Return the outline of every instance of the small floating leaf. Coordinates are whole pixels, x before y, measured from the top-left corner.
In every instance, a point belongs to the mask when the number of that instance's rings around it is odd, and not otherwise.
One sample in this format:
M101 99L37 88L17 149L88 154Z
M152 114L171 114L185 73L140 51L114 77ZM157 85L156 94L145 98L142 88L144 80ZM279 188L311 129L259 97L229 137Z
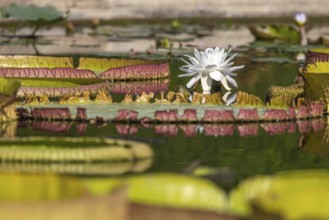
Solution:
M249 27L250 30L253 35L259 40L279 40L286 41L286 42L298 44L300 41L300 37L299 32L290 26L286 25L268 25L264 27L254 26L254 25Z

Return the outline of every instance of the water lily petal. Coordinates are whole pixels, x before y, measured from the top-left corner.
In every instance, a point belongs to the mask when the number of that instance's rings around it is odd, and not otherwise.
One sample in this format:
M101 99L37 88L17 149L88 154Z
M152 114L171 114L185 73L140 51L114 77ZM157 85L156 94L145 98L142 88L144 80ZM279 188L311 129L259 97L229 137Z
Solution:
M218 61L217 61L219 64L223 62L225 58L225 50L223 47L219 52L219 54Z
M236 88L238 87L237 82L231 77L227 75L225 77L230 84Z
M231 89L228 84L227 82L227 78L225 77L223 77L221 81L220 81L223 86L226 90L230 91Z
M183 67L179 67L179 69L187 73L195 73L198 72L192 69L187 69ZM184 74L185 74L185 73L184 72Z
M234 58L237 54L236 53L234 54L226 60L220 65L224 66L222 65L227 65L230 61L234 59Z
M199 60L200 58L200 54L198 50L194 48L194 54L196 59Z
M213 80L218 81L223 80L221 79L225 76L224 75L222 72L215 70L216 71L209 72L209 75Z
M189 69L195 67L192 65L186 65L179 67L182 68Z
M231 94L231 91L229 91L225 92L226 93L222 96L222 100L226 103L229 95Z
M182 61L188 65L192 65L192 64L182 58L181 59Z
M244 68L244 65L239 66L231 67L229 68L231 72L233 72L240 69Z
M198 60L197 60L193 57L189 55L184 55L190 59L192 65L198 66L199 64Z
M193 85L197 83L200 79L201 77L201 73L194 75L190 81L186 84L186 87L189 88L193 87Z
M197 73L195 72L191 73L181 74L177 76L179 77L188 77L193 76Z
M227 105L231 105L234 101L235 103L236 97L237 99L237 94L236 92L232 94L230 93L232 92L226 92L224 95L223 100L224 100L226 104ZM225 95L226 96L225 100L224 99ZM227 93L227 97L226 95Z
M227 73L223 73L227 76L231 76L232 77L233 76L234 77L238 75L236 73L228 72Z
M200 66L204 66L203 67L207 65L207 59L206 55L202 50L200 53L200 61L199 59Z

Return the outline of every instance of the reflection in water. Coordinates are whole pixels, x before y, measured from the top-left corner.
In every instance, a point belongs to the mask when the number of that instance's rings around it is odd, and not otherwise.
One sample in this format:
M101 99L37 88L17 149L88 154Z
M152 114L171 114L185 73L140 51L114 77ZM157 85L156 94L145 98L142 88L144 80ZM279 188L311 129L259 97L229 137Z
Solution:
M172 123L148 124L139 124L119 123L111 124L116 128L116 132L121 135L132 135L138 133L140 129L153 128L156 135L176 136L180 130L185 136L190 137L195 136L198 134L203 134L206 136L231 136L236 129L240 136L257 136L260 127L267 133L271 135L276 135L289 133L305 133L316 132L320 130L325 126L322 118L309 120L303 120L295 122L255 123L241 123L233 124L235 123L223 124L214 123L206 124L186 123L182 124ZM84 134L88 127L88 123L75 123L64 121L20 121L18 127L53 132L69 132L71 128L75 125L76 129L79 134ZM13 133L14 125L10 125L10 132L6 126L2 132ZM98 121L99 126L112 126L102 122L102 121Z
M326 126L319 129L315 131L303 134L300 139L299 144L299 149L304 152L308 152L323 156L329 156L329 127L327 123Z
M14 172L25 173L41 173L39 174L48 173L68 174L79 175L122 175L128 173L143 172L150 168L152 164L153 160L152 158L131 162L104 163L58 163L54 162L42 163L10 162L10 161L0 163L0 173L10 173Z
M227 91L223 96L222 98L223 100L226 104L226 105L230 105L236 101L238 93L236 92L232 94L232 92L231 91Z
M8 138L13 137L17 136L16 135L17 126L17 122L15 120L14 122L4 123L0 123L0 137Z
M13 138L7 139L0 139L0 172L5 173L19 172L22 173L55 173L81 175L121 175L127 173L136 173L143 172L151 167L153 160L153 150L148 144L140 142L105 138L93 138L71 137L64 138L52 137L27 137L21 138L19 137Z

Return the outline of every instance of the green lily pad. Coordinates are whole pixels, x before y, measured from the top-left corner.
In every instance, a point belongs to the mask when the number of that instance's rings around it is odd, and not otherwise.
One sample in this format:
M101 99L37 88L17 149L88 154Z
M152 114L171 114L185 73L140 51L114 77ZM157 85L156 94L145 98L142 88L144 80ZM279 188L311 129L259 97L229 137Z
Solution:
M73 178L67 177L63 177L52 175L37 175L7 174L0 174L0 202L27 201L51 201L68 198L77 198L86 193L83 185L77 180ZM30 190L25 190L28 188Z
M81 57L79 60L79 66L76 68L83 69L88 69L94 71L97 75L109 69L111 69L123 67L136 65L143 64L149 64L160 63L157 61L148 60L130 59L126 59L106 58L99 58L85 57Z
M5 94L3 95L11 96L15 95L19 88L20 88L21 84L21 83L15 80L11 79L7 79L0 77L0 94Z
M186 176L171 174L157 174L155 175L139 176L133 177L128 180L130 186L129 193L129 198L134 202L167 207L192 208L197 209L218 211L222 211L226 209L226 194L215 185L207 180Z
M64 20L66 16L65 15L64 13L59 11L51 6L41 7L34 5L23 6L21 5L12 4L8 6L1 9L2 15L2 16L7 17L8 17L29 22L39 25L48 24L52 22Z
M100 195L104 195L111 191L119 185L126 184L129 189L128 194L130 202L141 204L146 204L152 206L183 208L203 210L216 211L216 212L225 211L227 207L227 200L225 192L223 191L210 181L203 179L194 177L175 174L163 173L156 174L152 174L128 177L127 179L120 179L116 178L106 179L85 179L84 182L86 186L93 194Z
M255 26L254 25L249 27L249 29L254 36L255 36L257 40L268 40L270 41L275 40L279 40L284 41L290 43L298 44L300 41L300 35L298 31L292 27L288 25L268 25L263 27Z
M60 57L44 56L40 56L18 55L12 55L14 56L8 55L4 55L0 56L0 67L3 68L55 68L64 67L73 68L74 64L73 63L73 58L71 57Z
M17 91L20 87L21 83L17 81L12 79L7 79L0 77L0 111L1 109L0 118L0 123L8 121L16 120L17 119L16 110L16 101L15 103Z
M232 211L244 216L257 215L258 211L252 209L251 204L264 213L271 215L281 216L284 219L329 219L329 210L326 208L329 201L328 196L329 190L328 186L329 182L329 172L324 170L310 170L308 171L293 171L281 173L274 176L261 176L249 179L241 183L239 187L232 191L230 198L230 202ZM258 219L253 217L252 217L252 219Z
M327 103L327 100L329 92L328 88L329 82L329 49L319 48L317 49L313 49L308 52L306 58L306 63L304 67L303 76L306 82L305 85L305 95L307 99L314 100L320 100Z

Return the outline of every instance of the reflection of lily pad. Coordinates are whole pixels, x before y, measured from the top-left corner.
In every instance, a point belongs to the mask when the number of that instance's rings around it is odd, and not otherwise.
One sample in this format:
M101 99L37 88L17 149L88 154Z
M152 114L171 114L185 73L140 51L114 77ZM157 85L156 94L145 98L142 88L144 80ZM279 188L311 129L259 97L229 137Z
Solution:
M1 11L3 16L12 18L25 21L31 22L38 25L43 24L48 24L48 23L62 20L65 18L65 14L50 6L42 7L37 6L33 5L25 6L13 4L3 8L2 9Z
M329 201L328 197L329 191L329 173L326 171L292 171L276 175L272 177L268 176L260 177L256 177L245 181L236 189L231 194L230 200L233 211L243 215L250 215L252 210L250 204L252 204L264 212L269 214L273 214L281 216L285 219L329 219L329 212L327 208ZM258 211L254 210L256 216Z
M130 141L116 140L114 139L88 138L40 137L27 137L23 138L4 139L0 141L1 160L10 161L34 161L54 162L58 161L90 163L91 162L125 161L130 161L136 159L150 158L153 154L148 145L143 143Z
M304 152L308 152L323 156L329 156L329 144L328 133L329 131L327 125L326 128L316 132L307 133L303 135L299 143L299 148ZM320 121L320 123L325 123L322 121Z

